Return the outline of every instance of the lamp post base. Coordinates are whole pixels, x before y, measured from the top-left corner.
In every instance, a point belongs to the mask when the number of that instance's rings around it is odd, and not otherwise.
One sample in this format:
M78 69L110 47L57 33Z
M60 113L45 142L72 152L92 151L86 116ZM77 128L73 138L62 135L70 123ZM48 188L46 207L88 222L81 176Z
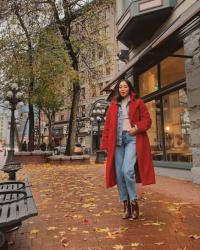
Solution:
M1 168L1 170L9 175L9 180L16 180L16 172L21 169L21 164L18 162L9 162L2 167L4 168Z
M101 150L97 150L96 153L96 158L95 163L104 163L105 161L106 156L105 151Z
M9 180L16 180L16 173L15 172L11 172L7 175L9 175Z

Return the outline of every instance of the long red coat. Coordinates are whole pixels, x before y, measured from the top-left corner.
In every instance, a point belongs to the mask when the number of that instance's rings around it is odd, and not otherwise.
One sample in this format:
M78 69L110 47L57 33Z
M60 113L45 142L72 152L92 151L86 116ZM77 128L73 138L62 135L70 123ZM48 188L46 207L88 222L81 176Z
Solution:
M138 131L136 135L136 150L137 162L141 183L144 185L155 184L155 176L150 145L148 137L146 132L151 126L152 122L148 111L142 99L135 99L135 93L131 93L130 99L129 112L129 119L132 128L136 124L138 128ZM101 149L105 150L107 151L106 174L106 187L108 188L116 185L115 162L114 155L115 157L115 151L117 136L118 111L118 106L117 101L113 100L110 105L107 112L106 119L103 132Z

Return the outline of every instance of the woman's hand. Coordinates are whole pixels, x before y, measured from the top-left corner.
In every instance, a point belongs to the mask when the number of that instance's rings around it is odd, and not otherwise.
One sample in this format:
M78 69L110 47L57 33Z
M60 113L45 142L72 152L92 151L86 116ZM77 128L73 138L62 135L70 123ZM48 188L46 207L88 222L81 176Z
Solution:
M129 130L129 135L132 135L133 136L137 134L138 130L135 126L133 127Z

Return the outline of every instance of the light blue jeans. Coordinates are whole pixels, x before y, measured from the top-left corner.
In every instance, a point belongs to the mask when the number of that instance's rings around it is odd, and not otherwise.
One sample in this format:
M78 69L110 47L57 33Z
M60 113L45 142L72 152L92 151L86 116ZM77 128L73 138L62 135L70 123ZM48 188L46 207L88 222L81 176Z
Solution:
M127 199L133 200L137 198L136 192L136 188L135 173L134 166L136 162L136 137L134 136L129 135L127 131L123 131L122 134L122 142L121 146L116 146L115 155L115 161L116 175L117 183L120 199L122 201L129 200Z

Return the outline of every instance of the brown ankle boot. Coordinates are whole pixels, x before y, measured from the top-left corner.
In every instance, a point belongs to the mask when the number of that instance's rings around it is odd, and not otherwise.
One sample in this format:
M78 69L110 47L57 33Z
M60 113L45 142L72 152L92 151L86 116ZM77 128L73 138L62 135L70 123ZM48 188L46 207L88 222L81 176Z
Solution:
M124 203L124 209L122 219L127 219L131 217L131 211L128 205L129 205L127 200L126 200L122 203Z
M134 219L138 219L139 217L139 206L137 200L135 200L137 199L133 200L129 203L131 203L131 218L129 218L133 220Z

